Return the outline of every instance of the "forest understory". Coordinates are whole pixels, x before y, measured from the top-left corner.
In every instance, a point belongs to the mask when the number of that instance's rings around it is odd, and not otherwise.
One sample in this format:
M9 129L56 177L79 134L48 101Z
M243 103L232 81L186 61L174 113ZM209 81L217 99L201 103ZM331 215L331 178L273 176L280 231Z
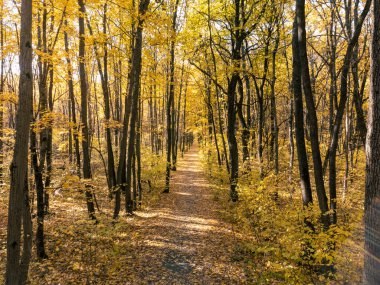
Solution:
M109 197L103 171L94 171L93 185L99 207L98 224L88 218L83 191L78 191L79 186L73 188L73 177L58 164L53 176L63 178L54 181L55 189L51 196L51 205L45 221L47 259L40 261L34 257L30 266L30 285L57 284L346 284L360 284L363 267L363 228L362 211L363 195L360 190L363 179L353 174L349 190L350 196L360 198L340 200L341 213L338 218L343 221L338 232L339 236L336 251L329 253L334 260L334 277L321 275L312 268L300 266L300 235L291 235L302 227L298 209L300 198L295 192L299 181L289 181L288 172L280 173L276 178L271 176L260 182L255 171L242 175L239 193L243 199L237 206L228 199L228 172L213 167L216 158L207 151L207 147L194 146L179 161L177 171L172 174L172 194L162 194L164 171L163 165L150 172L151 186L146 183L143 187L147 197L133 216L121 215L116 222L112 217L113 204ZM6 219L7 190L0 193L0 226L1 240L0 260L6 260ZM325 243L328 238L319 235L320 242ZM0 268L4 272L3 262Z

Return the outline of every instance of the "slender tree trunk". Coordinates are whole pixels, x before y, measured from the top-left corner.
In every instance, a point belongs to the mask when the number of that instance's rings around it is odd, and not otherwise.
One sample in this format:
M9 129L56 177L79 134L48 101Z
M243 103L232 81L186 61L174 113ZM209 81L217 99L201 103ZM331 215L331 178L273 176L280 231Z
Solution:
M180 136L180 132L179 125L180 127L181 108L181 104L183 87L184 63L182 65L181 72L181 76L179 89L179 93L177 105L176 115L175 126L173 123L173 127L175 128L174 150L172 155L173 161L172 171L176 171L177 158L178 152L178 145Z
M104 51L103 62L104 76L102 84L103 93L104 97L105 115L106 123L107 121L106 130L107 152L108 172L109 187L112 191L116 183L116 176L115 169L114 156L112 146L112 141L111 130L109 124L111 119L110 108L110 99L108 85L108 51L107 40L104 43ZM107 4L104 4L103 28L103 33L107 36Z
M67 109L68 111L68 120L69 124L68 137L68 152L70 166L73 162L73 138L72 121L71 106L71 102L69 98L68 103Z
M53 154L53 129L52 125L52 121L47 128L47 138L46 161L46 173L44 193L44 211L46 215L49 211L49 192L51 181L52 164ZM53 112L53 91L54 79L53 81L54 75L53 67L52 65L49 74L50 72L50 77L48 97L48 108L49 112Z
M81 177L81 173L80 171L81 165L80 160L81 162L80 153L80 148L78 134L79 130L77 125L76 114L76 110L75 106L76 106L74 90L73 78L72 71L71 60L68 54L70 49L69 48L69 44L68 35L65 28L64 37L66 57L67 69L68 80L67 80L69 96L71 112L73 126L69 128L74 130L71 132L73 133L74 145L75 150L76 166L76 170L78 177ZM66 19L65 23L66 29L68 24Z
M231 34L232 42L232 63L234 66L233 72L228 84L227 95L227 136L229 148L230 164L230 199L234 202L238 201L238 195L237 188L239 169L239 164L238 147L236 137L236 130L235 126L236 122L236 107L235 103L236 99L236 90L239 79L239 71L242 57L241 56L241 49L244 37L243 37L241 28L241 6L240 0L235 0L234 5L235 5L234 26L236 30Z
M322 214L321 218L325 228L329 227L329 220L326 214L328 210L328 206L326 193L324 185L323 170L319 145L318 126L318 122L310 78L306 45L305 15L305 0L296 0L296 9L298 32L298 46L299 50L302 74L303 92L304 90L305 99L308 112L308 116L310 129L310 136L314 169L314 176L319 206Z
M309 216L307 216L308 211L307 207L311 206L313 202L308 163L304 132L303 98L302 95L302 69L298 42L297 23L297 19L295 19L293 26L292 46L293 60L293 69L292 76L294 100L295 133L296 140L298 164L299 170L303 207L306 215L304 219L304 230L307 237L309 234L314 231L314 227ZM307 263L312 257L313 248L307 238L302 243L302 257Z
M359 73L359 47L360 46L356 45L353 51L352 58L351 70L353 78L353 82L354 86L353 91L353 100L356 112L356 128L359 134L363 147L366 143L366 134L367 130L366 125L366 121L364 116L363 105L360 94ZM357 1L355 2L354 17L354 21L355 27L359 20L358 9L357 9L359 2Z
M47 139L46 146L46 173L44 193L44 211L46 215L49 210L49 191L51 180L52 165L53 153L53 120L51 120L48 125L46 129L46 135ZM54 75L54 69L53 62L50 62L48 66L49 66L49 85L47 95L47 111L51 113L53 112L54 103L53 102L53 97ZM54 15L51 15L50 33L54 33ZM52 54L52 50L55 46L48 46L48 54L50 55ZM59 30L63 21L63 16L58 30Z
M181 150L181 154L182 158L184 156L186 141L187 136L186 125L186 119L187 101L187 85L188 81L186 80L185 86L184 97L183 118L183 127L182 125L183 131L182 143Z
M0 54L1 58L0 63L0 114L0 185L4 185L4 148L3 144L4 128L4 66L5 62L4 55L4 24L3 19L4 3L2 2L0 10L1 15L0 24Z
M34 172L35 183L37 198L37 223L36 238L36 242L37 256L41 259L47 258L47 255L45 251L44 238L44 194L43 175L42 170L38 163L37 146L37 135L35 131L31 129L30 136L30 144L31 160Z
M292 77L293 81L294 103L295 131L296 142L297 150L297 154L301 186L303 205L307 206L313 202L312 195L307 154L305 142L304 129L303 102L302 94L301 65L301 61L299 55L299 51L297 29L297 24L295 19L293 30L293 38L292 42L293 60L293 72Z
M248 147L250 134L249 131L249 127L243 113L243 108L244 92L243 81L239 78L237 86L239 95L240 96L239 100L236 104L237 109L237 113L239 118L242 129L241 133L242 141L243 159L243 163L247 161L249 158L249 152Z
M118 218L121 206L121 192L126 193L126 165L127 145L127 141L128 133L130 122L130 118L132 107L132 96L129 91L132 83L132 75L133 77L132 68L132 60L134 48L135 36L134 26L134 22L132 22L132 36L130 45L132 53L132 55L129 59L130 65L131 67L128 73L128 85L127 96L125 96L123 127L122 135L120 143L119 152L119 162L117 170L117 183L115 193L115 204L113 218L116 219Z
M43 127L39 134L39 156L38 158L37 141L37 132L33 129L31 130L30 137L31 158L34 171L35 184L37 200L37 219L36 242L37 258L44 259L48 257L45 251L44 238L44 217L45 213L44 208L44 197L45 189L43 179L48 140L48 131L47 127ZM38 64L39 76L38 80L39 94L39 103L38 110L39 120L48 120L46 116L48 112L47 84L49 64L45 58L40 54L38 57ZM38 49L42 52L47 53L47 13L46 2L43 0L42 11L42 20L41 17L41 11L38 12L39 25L37 30L38 32Z
M136 142L136 147L135 151L136 155L136 161L137 167L136 171L138 199L138 205L140 208L142 201L142 194L141 173L141 146L142 126L141 128L142 120L142 103L140 98L139 103L138 116L138 120Z
M165 188L163 193L169 193L170 178L170 174L172 165L171 156L173 140L173 130L174 126L172 120L173 113L174 97L175 88L174 84L175 84L174 80L175 64L175 39L176 29L177 11L179 3L179 0L176 0L172 20L172 31L174 35L170 43L170 47L169 80L170 80L167 105L166 107L167 127L167 142L166 169Z
M218 162L218 166L222 165L219 148L219 144L218 143L216 130L214 117L212 104L211 99L211 81L209 78L205 78L206 88L206 95L207 93L206 99L206 103L208 116L208 120L209 138L210 143L212 143L212 139L214 139Z
M129 135L128 149L126 165L126 190L125 207L128 214L132 214L131 188L132 162L134 155L135 146L136 140L136 126L138 115L138 108L140 88L141 63L142 51L142 34L143 30L144 16L148 8L149 2L151 0L141 0L139 7L139 18L136 33L135 43L133 51L131 73L131 82L129 86L129 90L128 95L132 98L132 102L131 121Z
M228 107L228 114L227 135L229 147L230 165L231 172L230 175L230 199L234 202L238 201L237 184L239 167L238 160L239 160L238 153L238 149L235 131L236 116L235 107L236 87L238 80L239 76L236 70L234 73L228 85L228 97L227 101ZM235 57L239 57L239 51L235 51Z
M276 176L279 172L278 141L278 126L277 119L276 98L275 94L276 72L276 56L278 49L279 44L280 36L279 24L277 22L277 33L275 42L275 46L272 52L272 69L271 92L271 100L270 98L271 104L271 143L270 143L272 150L272 154L274 161L274 169Z
M79 10L80 13L79 18L79 71L80 79L81 101L82 134L83 164L83 177L86 181L92 178L90 157L90 153L89 148L90 142L88 122L88 107L87 88L88 90L87 82L85 62L85 27L84 22L85 6L83 0L78 0ZM86 188L85 193L87 204L88 213L90 218L96 220L94 202L94 196L90 185L86 184Z
M121 192L126 193L126 167L125 169L126 164L127 144L128 130L130 119L132 97L128 95L125 98L125 108L123 124L123 129L122 138L120 144L119 158L119 162L117 174L117 184L115 192L115 204L113 218L117 219L120 211L121 203Z

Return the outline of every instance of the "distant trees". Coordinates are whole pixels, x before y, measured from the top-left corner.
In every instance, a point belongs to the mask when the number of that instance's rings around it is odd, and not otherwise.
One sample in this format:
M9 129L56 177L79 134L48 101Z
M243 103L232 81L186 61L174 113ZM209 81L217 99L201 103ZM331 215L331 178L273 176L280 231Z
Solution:
M364 276L363 283L374 285L380 283L380 191L380 165L378 161L380 156L380 5L379 1L373 1L373 15L372 30L373 32L371 46L371 83L369 101L366 149L366 173L365 196L365 243Z

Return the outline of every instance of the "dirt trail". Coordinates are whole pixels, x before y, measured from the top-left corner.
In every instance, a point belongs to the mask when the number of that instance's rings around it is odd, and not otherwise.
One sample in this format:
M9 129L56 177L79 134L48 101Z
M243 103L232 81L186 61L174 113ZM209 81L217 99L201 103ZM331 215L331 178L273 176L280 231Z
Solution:
M218 204L213 200L212 189L203 173L197 146L192 148L179 162L176 171L172 173L171 192L163 197L160 203L156 208L142 212L137 212L138 234L141 240L137 245L134 265L135 279L144 284L245 284L243 270L238 263L231 261L231 254L235 237L231 230L231 226L221 221L218 217Z

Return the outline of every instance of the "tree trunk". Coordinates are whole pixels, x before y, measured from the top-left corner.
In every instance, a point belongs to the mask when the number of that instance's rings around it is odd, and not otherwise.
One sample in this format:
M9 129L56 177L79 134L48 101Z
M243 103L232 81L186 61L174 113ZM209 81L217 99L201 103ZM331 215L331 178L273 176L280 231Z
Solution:
M37 197L37 221L36 240L36 244L37 254L38 258L43 259L47 258L47 255L45 251L44 240L44 193L43 174L43 170L38 162L37 145L37 136L36 132L32 129L30 133L30 144L31 160L34 172L35 185Z
M172 171L176 171L177 160L178 152L178 144L180 141L180 128L181 108L181 104L183 88L184 62L182 65L181 72L181 76L179 90L179 94L178 98L176 116L175 125L172 126L175 127L175 131L174 150L172 155L173 161ZM219 151L218 154L219 156Z
M45 213L44 208L44 197L45 189L43 180L43 176L45 168L45 163L48 141L48 128L43 126L39 134L39 155L38 157L37 140L37 132L32 129L30 135L30 139L31 157L34 173L37 201L37 219L36 242L37 256L41 259L47 258L47 255L45 251L44 240L44 217ZM37 112L40 121L47 121L48 125L50 123L48 117L46 116L48 112L47 84L49 64L45 58L41 54L38 57L38 66L39 76L38 80L39 96L39 104ZM38 49L42 52L47 53L47 10L45 1L43 1L42 20L40 9L38 12L39 25L37 29L38 33Z
M379 217L380 207L380 165L378 162L380 155L380 1L374 1L373 8L373 14L371 54L371 89L369 98L368 115L368 128L366 144L366 171L365 200L365 237L364 278L363 283L370 285L380 284L380 221Z
M297 24L295 19L293 27L292 52L293 50L293 70L292 77L293 81L294 103L295 131L296 142L297 150L297 154L301 186L303 205L307 206L313 202L312 195L307 155L304 132L303 100L302 96L301 63L299 56L299 49L297 35Z
M326 214L328 210L327 198L324 185L323 170L319 146L318 123L315 105L312 90L310 76L308 62L308 58L306 46L305 14L305 0L296 0L296 9L298 33L298 46L299 50L302 74L303 92L304 90L305 99L308 112L308 116L310 128L310 136L314 169L314 176L319 206L322 214L321 218L325 228L329 227L329 220Z
M293 70L292 75L294 99L295 134L296 140L298 162L300 178L301 190L303 206L305 210L305 214L307 215L308 211L307 207L310 207L313 202L310 179L309 174L307 154L305 143L304 128L303 102L302 93L302 69L298 42L297 25L297 19L295 19L293 25L292 45L293 61ZM313 248L308 238L306 238L302 244L302 257L307 263L312 257ZM309 216L305 216L304 223L306 236L314 231L314 227Z
M186 126L186 119L187 101L187 86L188 82L187 79L185 84L184 99L183 116L183 127L182 125L183 130L182 143L181 150L181 154L182 158L184 156L186 140L187 135Z
M92 178L90 156L89 147L90 141L88 123L88 107L87 88L88 90L87 82L85 62L85 27L84 22L85 6L83 0L78 0L79 10L80 13L79 18L79 71L80 79L81 101L81 110L82 130L83 168L83 179L88 180ZM94 197L90 184L89 186L86 181L86 186L85 194L87 203L87 207L90 218L96 220L94 204Z
M8 215L7 238L7 257L5 281L5 285L16 285L20 284L20 272L21 268L20 261L21 223L23 208L23 200L25 185L25 177L27 176L28 154L29 131L30 127L32 105L33 87L32 52L32 1L28 0L22 0L21 7L20 53L19 60L20 79L19 80L19 98L16 119L16 134L14 150L12 162L10 168L10 183Z
M0 12L2 16L1 15L0 24L0 54L1 58L0 63L0 93L1 97L0 104L0 185L3 185L4 181L4 148L3 144L4 128L4 100L3 96L4 88L4 66L5 62L4 55L4 30L3 13L4 3L2 3L1 6L1 11Z
M19 284L22 285L27 284L29 267L32 251L32 235L33 237L32 219L30 209L28 180L28 176L26 174L24 187L23 206L23 251L21 258L20 269L20 279Z
M275 42L275 46L272 52L272 69L271 92L271 96L270 100L271 104L271 115L270 113L271 121L271 143L270 141L272 156L274 160L274 169L276 176L279 171L279 165L278 134L278 125L277 118L276 99L275 93L276 73L276 56L278 49L280 37L279 23L277 23L277 32Z
M73 77L72 72L71 60L68 54L69 52L69 44L68 35L65 28L64 37L66 57L67 69L68 80L67 80L69 96L71 112L73 126L71 127L70 125L70 129L74 128L73 129L72 134L73 132L74 146L75 150L76 166L76 170L78 177L81 177L80 166L81 168L80 150L78 134L79 130L77 125L76 114L76 110L75 106L76 106L74 91ZM66 19L65 23L66 29L68 24Z
M129 135L128 149L126 165L126 180L125 207L128 214L132 213L131 185L132 166L132 162L134 155L135 146L136 138L136 124L138 117L138 108L140 88L141 63L142 51L142 34L143 30L144 16L148 8L149 0L141 0L139 7L139 17L138 24L136 32L135 44L133 50L131 72L129 89L128 94L132 99L131 110L131 121Z
M176 0L172 20L172 31L174 35L170 43L170 56L169 77L170 83L169 88L167 104L166 108L167 130L167 146L166 165L166 169L165 188L163 193L169 193L170 175L172 164L171 156L173 140L173 130L174 126L172 120L172 116L175 114L172 114L173 110L172 106L174 105L174 91L175 91L174 87L175 81L174 83L175 61L175 39L176 29L177 11L179 3L179 0Z
M142 199L142 194L141 173L141 148L142 124L142 108L141 110L142 105L141 98L139 101L138 118L137 133L135 150L136 156L136 161L137 167L136 172L137 182L138 202L138 206L141 207Z

